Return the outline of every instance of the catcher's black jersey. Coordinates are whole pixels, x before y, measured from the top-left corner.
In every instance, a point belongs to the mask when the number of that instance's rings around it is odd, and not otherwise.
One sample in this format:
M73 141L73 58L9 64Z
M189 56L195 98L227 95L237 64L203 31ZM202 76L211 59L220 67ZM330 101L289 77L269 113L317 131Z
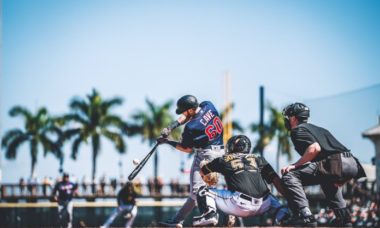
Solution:
M252 196L256 198L260 198L270 191L264 181L264 179L268 182L266 183L271 183L274 177L277 176L273 169L264 158L249 154L235 153L237 154L228 154L214 160L202 167L202 173L207 174L213 172L217 172L222 174L225 178L228 190L232 191L236 191Z
M327 130L321 127L319 127L309 123L302 123L296 127L291 130L291 139L294 145L297 152L302 156L310 145L316 142L318 142L321 148L321 152L317 156L317 157L312 160L313 162L321 160L325 158L330 155L338 153L348 152L349 150L343 145Z

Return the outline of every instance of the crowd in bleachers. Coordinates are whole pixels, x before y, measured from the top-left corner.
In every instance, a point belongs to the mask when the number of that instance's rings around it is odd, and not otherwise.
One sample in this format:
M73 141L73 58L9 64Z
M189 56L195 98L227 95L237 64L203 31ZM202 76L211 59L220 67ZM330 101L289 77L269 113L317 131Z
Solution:
M351 220L354 227L380 227L379 218L379 211L378 204L379 200L376 200L375 182L368 184L366 180L358 182L358 181L351 180L346 186L345 196L349 207L351 211ZM333 210L329 209L321 208L315 216L317 221L319 225L324 225L328 226L335 218Z

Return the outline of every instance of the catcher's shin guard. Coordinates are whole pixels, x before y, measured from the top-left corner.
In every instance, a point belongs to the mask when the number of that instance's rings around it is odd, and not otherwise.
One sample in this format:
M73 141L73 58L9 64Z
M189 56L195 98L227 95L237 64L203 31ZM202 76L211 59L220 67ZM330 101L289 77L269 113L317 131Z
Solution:
M217 225L218 221L218 215L216 212L216 210L215 195L212 194L207 186L201 186L197 194L197 201L199 210L201 214L200 216L197 216L193 218L193 225L196 226L213 226Z
M197 193L197 201L198 207L200 211L201 215L207 213L208 211L212 211L216 212L216 208L215 195L210 192L208 187L206 186L201 186Z

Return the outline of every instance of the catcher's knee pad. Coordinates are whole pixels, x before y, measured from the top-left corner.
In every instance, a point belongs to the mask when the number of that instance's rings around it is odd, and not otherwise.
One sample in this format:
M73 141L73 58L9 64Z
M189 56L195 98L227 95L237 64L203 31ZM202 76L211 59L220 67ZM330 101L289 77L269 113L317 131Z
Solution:
M197 194L197 201L198 207L201 213L202 214L206 212L210 209L216 211L215 195L211 193L211 192L207 186L201 186L198 191Z

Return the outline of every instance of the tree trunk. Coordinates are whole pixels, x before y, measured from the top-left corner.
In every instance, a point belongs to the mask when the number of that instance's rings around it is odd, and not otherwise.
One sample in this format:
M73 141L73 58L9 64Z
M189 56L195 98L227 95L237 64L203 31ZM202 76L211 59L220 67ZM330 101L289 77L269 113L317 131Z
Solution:
M36 178L36 168L35 170L36 164L36 160L35 162L33 158L32 160L31 165L31 176L32 180L34 178Z
M155 180L157 180L158 174L158 151L155 152L154 161L154 176Z
M96 173L96 153L97 152L93 151L92 162L92 180L95 181Z

